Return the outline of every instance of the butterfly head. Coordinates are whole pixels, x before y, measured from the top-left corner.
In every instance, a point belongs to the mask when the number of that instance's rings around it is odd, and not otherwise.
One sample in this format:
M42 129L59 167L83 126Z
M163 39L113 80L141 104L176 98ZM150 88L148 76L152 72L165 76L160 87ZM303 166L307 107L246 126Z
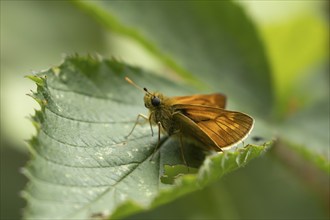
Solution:
M162 94L161 93L153 92L149 92L145 87L144 90L146 92L144 98L145 107L149 109L154 109L160 107L164 98Z
M158 108L163 104L164 97L161 93L155 92L150 92L145 88L140 87L127 77L125 77L125 79L126 81L140 90L144 91L145 93L144 99L145 107L151 110Z

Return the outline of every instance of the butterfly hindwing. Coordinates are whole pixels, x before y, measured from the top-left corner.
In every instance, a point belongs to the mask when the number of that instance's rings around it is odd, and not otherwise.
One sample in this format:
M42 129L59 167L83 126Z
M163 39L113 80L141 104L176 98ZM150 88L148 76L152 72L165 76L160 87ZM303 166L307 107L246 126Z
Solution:
M184 105L182 104L174 105L175 111L179 112L186 117L190 119L190 125L198 128L201 132L205 133L204 136L207 136L214 141L214 146L221 148L232 146L241 141L244 140L252 129L253 125L253 118L245 114L240 112L230 111L219 108L212 107L192 104L188 104ZM182 125L183 129L187 129L188 125L183 127ZM196 133L191 135L192 136L196 135ZM182 131L186 134L188 132ZM187 123L186 121L181 123ZM180 121L180 118L177 120Z

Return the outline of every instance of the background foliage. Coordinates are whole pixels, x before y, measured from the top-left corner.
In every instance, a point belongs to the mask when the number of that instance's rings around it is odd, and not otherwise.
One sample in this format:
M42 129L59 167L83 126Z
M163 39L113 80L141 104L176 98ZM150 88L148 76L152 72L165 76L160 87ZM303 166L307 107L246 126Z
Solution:
M327 2L287 3L280 3L273 5L242 2L243 6L226 2L227 6L241 14L239 21L245 21L246 26L239 23L228 14L204 11L198 7L187 13L197 20L186 21L182 19L174 20L181 14L171 14L172 20L167 18L166 9L153 6L153 10L144 11L145 20L137 18L145 7L141 8L137 5L100 5L64 2L13 2L1 1L1 137L1 217L18 217L20 208L24 206L18 195L26 180L17 172L27 159L26 152L22 139L29 138L33 130L32 124L22 117L33 113L33 107L39 108L33 101L23 96L34 84L21 77L31 70L45 69L58 63L59 54L77 52L97 52L105 57L116 56L129 63L134 63L160 73L173 71L183 78L201 89L214 91L217 82L210 77L217 72L238 72L237 76L223 81L222 89L232 95L231 107L239 106L249 112L258 112L259 117L281 137L280 142L266 156L254 161L247 167L229 175L217 183L200 191L149 212L140 214L131 218L155 218L159 216L191 218L264 218L268 217L287 218L326 218L329 214L329 118L328 15L325 11ZM215 39L207 35L217 21L227 21L222 24L230 35ZM247 69L258 75L242 82L242 71ZM209 74L210 82L199 83L197 73ZM259 13L270 8L276 12L276 6L282 14L268 12L267 16ZM237 42L241 43L237 46L243 51L227 50ZM261 97L262 102L252 101L256 105L249 105L250 100L256 99L255 93ZM248 62L229 63L241 56ZM271 73L269 79L259 79L263 72ZM184 29L179 27L173 31L166 30L177 25L193 28ZM190 51L199 51L201 59L197 59ZM251 57L251 51L255 54L264 53L264 57ZM196 22L205 22L203 26L192 27ZM240 83L238 87L227 86L236 81ZM261 36L260 42L252 42L257 36ZM182 42L183 38L189 47L187 51ZM218 44L218 40L228 43L224 45ZM208 43L211 47L204 46L206 38ZM290 8L287 12L282 8ZM249 33L246 37L241 33ZM177 24L172 21L182 21ZM196 30L203 30L196 34Z

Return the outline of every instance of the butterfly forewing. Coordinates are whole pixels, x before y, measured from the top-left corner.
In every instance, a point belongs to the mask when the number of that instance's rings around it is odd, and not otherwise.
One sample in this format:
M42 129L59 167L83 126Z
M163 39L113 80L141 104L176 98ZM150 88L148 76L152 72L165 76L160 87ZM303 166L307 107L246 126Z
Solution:
M206 136L214 142L212 148L219 151L219 149L227 147L232 146L246 138L253 126L253 119L249 116L243 113L233 111L229 111L219 108L207 106L191 104L187 104L183 105L182 104L178 104L173 106L175 110L181 113L176 116L178 121L182 120L181 124L182 123L187 123L186 120L181 119L185 116L190 119L192 123L188 125L197 127ZM184 125L182 127L183 130L189 127ZM192 137L196 135L196 133L192 133ZM185 133L187 132L181 131Z
M226 96L222 94L218 93L214 93L216 94L211 94L205 95L201 94L189 96L180 96L172 97L171 99L171 103L172 105L181 104L196 104L200 105L209 106L220 108L225 108L226 104Z

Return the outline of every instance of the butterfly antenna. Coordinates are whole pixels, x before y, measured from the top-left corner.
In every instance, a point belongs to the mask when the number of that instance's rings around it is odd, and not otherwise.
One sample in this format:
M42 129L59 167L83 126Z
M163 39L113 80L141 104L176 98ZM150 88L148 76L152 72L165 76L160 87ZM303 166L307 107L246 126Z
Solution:
M127 77L125 77L125 80L132 85L140 90L143 90L141 91L146 92L150 94L150 92L145 88L143 88L134 83L132 80Z
M125 77L125 80L132 85L140 90L142 90L144 93L145 90L141 87L136 84L130 79L127 77Z

